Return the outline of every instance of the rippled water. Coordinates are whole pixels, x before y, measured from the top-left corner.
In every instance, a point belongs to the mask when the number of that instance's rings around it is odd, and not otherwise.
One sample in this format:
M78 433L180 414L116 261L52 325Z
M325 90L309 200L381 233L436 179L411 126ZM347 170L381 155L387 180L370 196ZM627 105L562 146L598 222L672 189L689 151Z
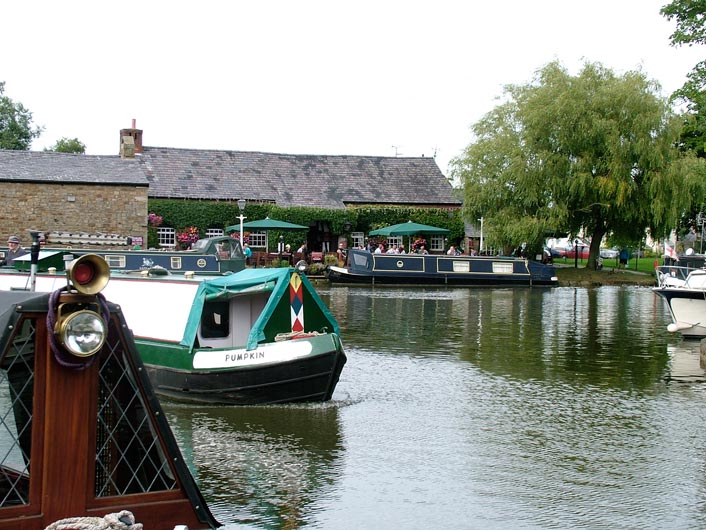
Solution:
M699 343L667 335L668 316L662 301L648 289L631 287L528 289L422 289L321 287L320 292L338 320L349 359L331 403L315 405L227 408L189 407L163 403L177 438L215 515L227 528L416 529L443 528L706 528L706 423L704 371L699 362Z

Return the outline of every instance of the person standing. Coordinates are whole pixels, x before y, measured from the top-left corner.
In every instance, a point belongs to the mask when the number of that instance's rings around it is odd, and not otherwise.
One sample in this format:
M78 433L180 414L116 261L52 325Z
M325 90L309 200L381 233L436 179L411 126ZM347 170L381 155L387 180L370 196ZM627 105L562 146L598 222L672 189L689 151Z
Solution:
M628 261L630 253L628 249L626 248L622 248L619 254L619 268L624 269L628 268L627 267Z
M7 244L9 248L0 264L0 265L5 266L12 266L15 259L28 253L28 251L21 246L19 237L13 235L8 238Z

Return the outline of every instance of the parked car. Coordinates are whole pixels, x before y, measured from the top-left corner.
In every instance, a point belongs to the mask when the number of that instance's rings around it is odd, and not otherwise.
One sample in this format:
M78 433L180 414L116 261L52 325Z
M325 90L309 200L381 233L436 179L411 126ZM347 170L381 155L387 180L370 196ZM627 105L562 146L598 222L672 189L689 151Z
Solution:
M600 257L604 259L617 259L619 255L619 251L617 248L613 247L614 248L606 249L601 249L600 252Z
M590 248L589 246L580 244L578 247L573 246L567 247L565 257L571 259L575 259L577 253L576 250L578 248L578 259L588 259Z
M565 249L557 248L552 248L546 247L549 251L552 258L554 259L564 257L565 255L566 250Z

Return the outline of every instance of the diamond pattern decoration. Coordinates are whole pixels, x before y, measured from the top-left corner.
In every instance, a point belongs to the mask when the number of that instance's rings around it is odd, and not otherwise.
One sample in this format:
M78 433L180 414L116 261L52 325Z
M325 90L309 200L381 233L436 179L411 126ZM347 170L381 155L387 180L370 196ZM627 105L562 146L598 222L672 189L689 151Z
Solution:
M4 454L0 454L0 507L27 504L28 500L30 474L31 434L34 374L34 343L36 328L36 321L27 319L19 325L19 331L14 337L12 345L8 347L0 363L0 437L7 443L2 444L8 448Z
M96 463L96 496L100 497L176 489L177 484L157 435L154 431L138 386L131 373L117 333L111 332L108 337L113 341L104 346L99 374L98 433Z
M296 332L304 331L304 315L303 292L303 285L301 279L298 274L294 273L291 276L289 285L291 314L291 331Z

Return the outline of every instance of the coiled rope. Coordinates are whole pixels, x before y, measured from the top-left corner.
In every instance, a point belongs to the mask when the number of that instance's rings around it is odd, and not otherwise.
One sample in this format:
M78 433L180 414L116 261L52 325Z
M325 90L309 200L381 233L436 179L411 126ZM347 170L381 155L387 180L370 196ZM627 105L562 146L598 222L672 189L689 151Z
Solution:
M143 530L143 524L135 522L134 516L130 511L124 510L119 512L108 514L103 517L80 517L68 518L57 521L46 527L45 530Z

